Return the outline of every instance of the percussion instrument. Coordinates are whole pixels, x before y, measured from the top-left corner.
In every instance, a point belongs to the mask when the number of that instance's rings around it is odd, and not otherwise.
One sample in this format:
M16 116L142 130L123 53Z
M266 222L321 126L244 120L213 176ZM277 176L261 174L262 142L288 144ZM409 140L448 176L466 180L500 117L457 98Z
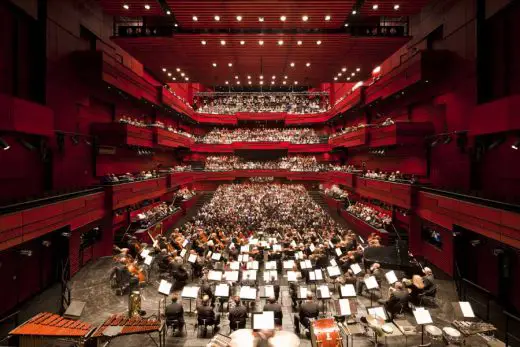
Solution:
M205 346L210 347L226 347L230 346L231 342L231 338L228 336L218 333L209 341L209 343Z
M462 335L459 331L454 328L450 327L444 327L442 330L444 338L445 338L448 343L453 344L461 344L462 342Z
M430 340L437 341L443 340L442 339L443 335L442 330L437 327L433 325L426 325L424 329L426 332L426 334Z
M382 327L383 332L387 334L392 334L394 330L392 326L389 324L384 324Z
M311 325L311 342L313 347L338 347L342 346L342 339L339 328L335 322L334 318L326 318L313 321Z
M496 327L490 323L480 322L464 321L454 320L452 323L454 327L460 331L463 335L468 336L477 334L482 333L488 333L496 331Z

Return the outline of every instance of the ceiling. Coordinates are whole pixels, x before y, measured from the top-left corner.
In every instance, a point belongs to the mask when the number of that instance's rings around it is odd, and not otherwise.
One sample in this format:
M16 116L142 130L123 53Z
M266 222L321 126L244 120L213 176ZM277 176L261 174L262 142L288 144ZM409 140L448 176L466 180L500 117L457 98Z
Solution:
M314 86L323 82L354 82L369 77L372 69L383 61L410 39L401 37L354 37L343 30L345 23L352 23L368 16L377 23L380 16L402 17L417 13L430 0L225 0L134 0L130 1L112 0L100 0L102 7L110 15L130 17L153 16L167 18L166 10L171 11L171 16L178 25L173 37L113 37L117 43L145 65L155 76L162 78L162 82L184 82L187 76L190 82L198 82L210 86L230 84L235 85L238 80L242 86L259 85L270 86L274 74L274 85L281 86L285 75L287 85L294 85L296 80L299 86ZM286 16L285 21L280 20L280 16ZM161 1L166 7L159 7ZM358 13L352 15L354 8ZM393 9L398 3L399 9ZM303 33L299 29L308 29ZM346 74L341 68L347 68Z

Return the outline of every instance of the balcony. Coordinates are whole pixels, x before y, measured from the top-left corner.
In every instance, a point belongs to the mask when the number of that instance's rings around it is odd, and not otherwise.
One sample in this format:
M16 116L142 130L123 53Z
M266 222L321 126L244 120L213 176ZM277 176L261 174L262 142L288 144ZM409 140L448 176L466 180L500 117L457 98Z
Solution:
M514 95L476 106L471 117L470 130L470 135L476 136L495 133L515 131L520 130L520 118L517 114L520 107L520 95Z
M426 137L434 133L433 123L427 122L396 122L395 124L376 128L370 128L370 138L369 147L373 148L398 145L408 145L410 146L417 145L423 146Z
M366 240L369 236L373 233L380 236L382 240L382 245L388 244L389 238L389 234L386 230L382 229L377 229L364 221L346 211L341 209L340 214L350 225L354 226L357 234L358 234Z
M355 108L363 104L365 99L365 93L366 87L362 86L354 90L349 94L345 96L342 100L337 103L332 110L335 115L346 112Z
M167 181L165 177L161 177L155 179L110 185L105 187L108 200L111 205L111 209L114 210L140 202L144 200L155 199L167 193Z
M190 148L194 143L194 139L186 136L163 129L159 128L153 128L152 133L153 131L153 136L156 144L163 147L172 148L177 148L181 147L186 148Z
M355 131L343 134L329 139L329 143L333 148L340 147L350 148L355 147L362 146L367 144L369 136L369 132L368 128L364 127Z
M46 107L30 101L17 98L4 94L0 94L0 131L21 133L51 137L54 133L54 114L52 110Z
M413 186L410 184L400 183L360 177L357 177L356 184L356 192L362 196L379 200L390 205L398 206L409 210L412 206L412 196Z
M329 181L334 184L337 184L351 188L354 188L356 184L357 176L353 173L344 172L338 171L333 171L328 173L329 175Z
M119 146L124 145L146 147L150 148L154 147L154 137L153 132L151 129L139 127L132 125L120 123L97 123L92 125L92 133L98 137L101 145Z
M285 150L289 153L322 153L330 151L330 146L327 144L293 144L289 142L234 142L230 144L210 144L198 143L191 146L191 152L208 153L232 153L238 150Z
M174 188L188 184L193 182L195 173L190 171L188 172L179 172L169 173L167 176L167 187L171 189L172 188Z

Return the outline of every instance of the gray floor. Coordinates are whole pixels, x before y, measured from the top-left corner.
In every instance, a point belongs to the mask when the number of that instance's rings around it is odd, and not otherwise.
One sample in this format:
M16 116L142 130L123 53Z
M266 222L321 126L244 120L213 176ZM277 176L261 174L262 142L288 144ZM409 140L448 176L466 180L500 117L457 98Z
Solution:
M73 300L86 301L86 306L80 319L93 324L98 324L114 313L126 314L127 310L127 296L117 296L110 287L108 277L114 261L110 258L103 258L86 265L71 281ZM453 316L453 311L450 303L457 300L453 281L438 281L439 289L438 297L440 306L430 308L435 324L439 327L449 326ZM57 300L57 288L51 288L29 302L21 318L25 319L38 312L45 311L55 311ZM167 346L205 346L210 338L197 338L194 326L195 320L193 315L186 315L187 335L183 337L174 337L169 333L167 339ZM149 314L157 313L159 300L163 297L157 291L158 284L157 276L152 273L152 278L149 284L142 289L142 308ZM154 342L146 334L115 338L110 345L127 347L136 346L155 346ZM293 330L291 301L288 293L288 289L283 279L281 296L284 309L283 330ZM410 337L405 341L403 336L390 338L386 341L388 345L397 346L411 346L420 344L420 334ZM354 340L354 346L369 346L373 345L365 335L355 335ZM363 312L370 303L370 297L358 297L358 311ZM488 345L479 337L474 337L466 340L466 345L475 346L484 346ZM225 313L223 313L220 332L225 334L229 333L229 324ZM301 335L301 346L306 347L310 346L310 341L305 337ZM258 299L255 304L255 310L261 310L265 301ZM410 322L415 322L413 316L407 314L404 318ZM186 299L184 303L185 311L189 311L189 303ZM332 312L332 305L327 305L326 312ZM388 292L383 288L383 293Z

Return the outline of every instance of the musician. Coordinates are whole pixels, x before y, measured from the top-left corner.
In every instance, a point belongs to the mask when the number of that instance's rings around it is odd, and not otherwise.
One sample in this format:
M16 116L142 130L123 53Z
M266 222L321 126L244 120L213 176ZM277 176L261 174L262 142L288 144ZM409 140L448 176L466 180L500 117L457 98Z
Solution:
M366 285L364 281L364 279L365 279L371 276L374 276L380 287L380 285L384 277L384 273L380 268L380 264L374 262L364 276L363 278L359 278L356 285L357 293L358 295L362 295L362 292L366 289Z
M173 294L171 298L171 303L165 307L166 324L172 326L180 331L182 331L185 323L184 318L184 312L182 304L178 303L178 294Z
M271 279L271 284L273 285L273 289L276 302L277 301L278 301L280 293L280 286L277 281L276 281L274 276L272 276Z
M413 304L418 305L420 301L420 297L424 292L424 283L420 275L413 275L412 280L407 280L405 281L405 285L407 288L410 294L410 300Z
M425 267L423 270L424 274L425 274L422 278L424 285L424 289L426 292L430 290L431 288L435 286L434 280L434 276L432 271L429 267Z
M310 336L310 329L311 319L316 319L319 315L319 305L313 299L313 294L309 291L307 294L307 300L303 303L300 306L299 314L294 316L294 323L295 331L298 335L300 332L300 321L303 326L308 330L307 335Z
M220 319L220 314L215 314L215 313L212 307L210 307L210 299L208 295L204 295L201 303L197 308L197 322L199 325L203 324L213 326L215 330L219 329Z
M393 319L394 315L399 313L403 311L408 307L409 297L409 293L404 287L403 283L399 282L394 282L394 286L389 289L390 293L389 299L384 303L385 308L389 314L391 319Z
M275 297L272 297L268 298L268 303L264 306L263 310L264 312L269 311L275 312L274 313L275 321L276 325L282 325L283 314L282 307L278 302L277 304L277 300Z
M109 277L111 281L115 280L116 294L122 295L129 286L130 282L131 275L127 268L125 264L119 261L110 273Z
M213 293L212 287L210 283L207 279L203 279L201 283L200 289L201 295L206 296L211 300L211 306L214 307L215 299L215 297Z
M234 307L229 309L229 313L228 318L230 322L230 326L231 330L241 329L245 328L246 324L247 314L247 310L245 306L241 304L240 298L236 295L233 299L234 303Z
M175 258L171 267L171 271L174 281L175 279L174 288L176 290L180 290L185 285L187 280L189 276L187 271L183 265L183 261L181 257L175 257Z

